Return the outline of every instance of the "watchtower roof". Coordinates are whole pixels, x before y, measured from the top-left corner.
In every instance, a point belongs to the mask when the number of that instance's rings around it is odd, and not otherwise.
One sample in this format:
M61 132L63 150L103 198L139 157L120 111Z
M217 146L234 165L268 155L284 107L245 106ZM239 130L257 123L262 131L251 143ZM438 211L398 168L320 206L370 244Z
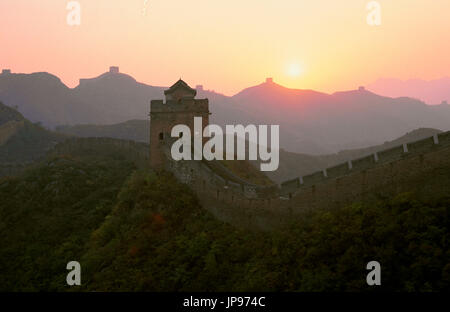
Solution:
M195 97L197 93L197 91L189 86L188 84L181 79L180 78L177 82L168 89L164 91L164 94L167 95L171 94L180 89L181 89L188 92L188 93L192 94L193 97Z

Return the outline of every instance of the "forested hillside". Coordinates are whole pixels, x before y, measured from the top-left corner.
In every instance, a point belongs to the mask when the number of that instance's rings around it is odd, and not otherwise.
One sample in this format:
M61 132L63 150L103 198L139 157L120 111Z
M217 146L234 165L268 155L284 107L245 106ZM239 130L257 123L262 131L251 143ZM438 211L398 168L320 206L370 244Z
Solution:
M185 185L178 183L170 173L155 173L139 166L126 156L129 152L106 154L80 148L73 154L54 155L18 176L0 179L0 236L0 290L117 291L135 290L148 291L190 290L207 291L249 291L253 290L304 291L335 290L358 291L374 290L366 285L366 264L374 259L382 265L383 290L430 291L450 289L450 198L420 200L415 194L407 193L369 203L357 203L331 211L313 211L284 229L266 233L252 232L218 221L199 205L197 198ZM70 288L66 285L66 264L73 260L79 261L82 268L82 286Z
M42 156L56 144L68 138L68 135L56 133L43 128L41 125L33 123L26 119L16 110L7 106L0 102L0 163L12 163L29 162L37 159Z

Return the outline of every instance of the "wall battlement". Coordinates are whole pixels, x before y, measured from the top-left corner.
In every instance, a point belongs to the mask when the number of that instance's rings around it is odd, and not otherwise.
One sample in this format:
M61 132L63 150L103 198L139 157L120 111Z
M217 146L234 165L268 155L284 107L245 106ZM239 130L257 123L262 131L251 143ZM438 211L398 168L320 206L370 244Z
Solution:
M440 149L450 146L450 131L438 135L403 145L398 146L375 153L371 155L349 161L306 176L297 178L281 183L281 193L286 193L286 191L292 191L293 187L298 188L307 187L329 179L337 178L360 171L367 170L379 165L396 161Z
M151 113L166 113L187 112L185 111L192 112L208 112L208 99L194 99L184 98L179 101L170 101L170 100L165 103L161 100L151 100Z

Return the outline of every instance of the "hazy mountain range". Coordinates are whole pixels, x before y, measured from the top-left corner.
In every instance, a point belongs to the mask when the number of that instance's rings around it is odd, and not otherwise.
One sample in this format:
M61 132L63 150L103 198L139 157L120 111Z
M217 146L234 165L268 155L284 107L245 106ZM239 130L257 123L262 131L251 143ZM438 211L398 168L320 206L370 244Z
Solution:
M310 90L290 89L270 81L248 88L231 97L210 91L198 90L198 98L210 98L211 122L221 125L230 124L280 124L280 146L288 151L313 154L324 154L335 153L341 150L373 146L398 137L417 128L434 128L442 130L450 130L450 105L446 104L434 106L430 106L421 101L409 98L391 98L377 95L364 89L328 94ZM151 99L162 99L164 87L152 86L140 83L129 75L108 72L92 79L82 79L77 87L72 89L64 85L59 78L47 73L21 74L0 74L0 101L19 110L24 116L34 122L41 122L46 126L86 124L104 125L124 122L135 119L146 120L149 112L149 103Z
M402 80L390 78L379 79L373 83L368 85L367 89L379 94L392 97L399 97L406 96L424 101L428 104L435 105L440 104L445 101L450 103L450 77L447 77L428 81L419 79Z
M4 105L0 101L0 164L29 162L40 158L56 144L72 137L106 137L148 143L149 135L149 121L143 120L132 120L122 123L107 125L89 125L63 126L57 127L57 132L48 130L37 124L33 124L14 109ZM266 173L269 178L278 183L300 176L306 175L343 162L361 157L396 146L433 136L442 131L428 128L421 128L410 132L396 139L383 144L359 149L343 150L337 153L324 155L314 155L290 152L283 149L280 150L280 161L279 168L275 171ZM251 161L255 168L259 168L259 161ZM243 162L237 162L241 167ZM0 169L0 176L3 174Z

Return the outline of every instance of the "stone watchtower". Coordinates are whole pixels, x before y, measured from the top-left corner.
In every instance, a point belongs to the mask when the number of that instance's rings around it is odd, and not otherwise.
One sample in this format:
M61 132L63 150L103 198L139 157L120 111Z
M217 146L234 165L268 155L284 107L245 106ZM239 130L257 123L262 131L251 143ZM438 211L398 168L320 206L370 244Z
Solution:
M197 92L182 80L180 79L173 85L169 89L164 91L165 97L165 102L162 100L151 100L150 109L150 164L152 168L160 169L164 167L165 160L164 149L164 145L171 136L171 131L174 126L180 124L184 124L190 127L192 138L194 134L194 117L202 117L202 125L204 129L209 123L209 104L208 99L195 99Z

